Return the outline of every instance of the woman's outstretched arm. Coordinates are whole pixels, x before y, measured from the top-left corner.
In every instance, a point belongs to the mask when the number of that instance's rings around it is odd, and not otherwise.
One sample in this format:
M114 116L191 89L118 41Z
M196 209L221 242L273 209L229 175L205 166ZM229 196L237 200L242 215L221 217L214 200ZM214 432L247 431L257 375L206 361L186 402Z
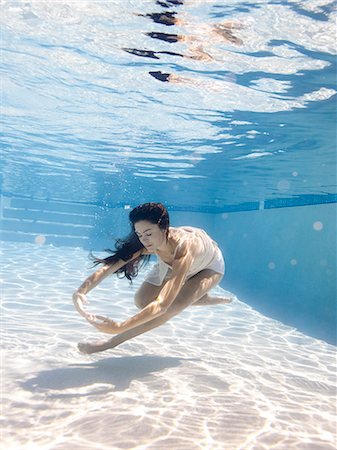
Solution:
M82 305L88 304L86 294L93 289L99 284L106 278L110 275L116 272L124 266L127 262L136 258L145 252L139 251L133 255L131 259L127 261L121 260L117 261L115 264L109 265L105 265L97 270L84 281L78 289L74 292L72 297L76 310L85 318L91 322L95 319L95 316L85 311L84 306Z

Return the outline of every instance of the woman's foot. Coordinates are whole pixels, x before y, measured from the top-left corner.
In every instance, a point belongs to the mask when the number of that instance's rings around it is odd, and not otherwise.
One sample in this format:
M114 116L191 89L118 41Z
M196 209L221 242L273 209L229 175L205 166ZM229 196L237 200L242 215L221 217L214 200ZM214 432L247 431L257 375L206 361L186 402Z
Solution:
M232 303L234 297L228 297L230 298L224 297L213 297L206 294L205 296L204 296L196 302L192 304L195 306L203 306L207 305L224 304L228 304Z
M227 298L223 297L224 298L219 298L221 304L229 304L233 302L233 299L234 297Z

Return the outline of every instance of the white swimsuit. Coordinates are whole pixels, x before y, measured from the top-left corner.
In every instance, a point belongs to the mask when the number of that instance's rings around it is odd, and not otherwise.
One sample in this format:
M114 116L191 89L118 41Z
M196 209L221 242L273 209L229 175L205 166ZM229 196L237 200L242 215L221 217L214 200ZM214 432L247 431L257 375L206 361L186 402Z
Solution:
M204 230L197 228L186 226L175 228L180 233L178 248L181 243L187 239L196 237L202 241L202 250L195 258L187 274L186 280L205 269L211 269L217 273L224 274L225 270L225 265L223 256L215 241L212 240ZM163 285L164 280L169 279L172 271L171 266L158 257L158 261L147 275L144 281L157 286Z

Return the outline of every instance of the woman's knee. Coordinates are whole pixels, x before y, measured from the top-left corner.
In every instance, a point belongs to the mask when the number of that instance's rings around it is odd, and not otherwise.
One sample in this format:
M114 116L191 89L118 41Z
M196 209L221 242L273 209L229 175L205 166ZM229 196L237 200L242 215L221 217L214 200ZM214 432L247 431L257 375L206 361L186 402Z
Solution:
M142 309L145 307L157 298L162 287L160 286L151 285L150 283L144 282L137 291L134 298L134 302L137 307L137 308Z
M135 295L134 299L134 303L138 309L142 309L150 303L151 302L148 302L146 298L144 298L142 294L138 292Z

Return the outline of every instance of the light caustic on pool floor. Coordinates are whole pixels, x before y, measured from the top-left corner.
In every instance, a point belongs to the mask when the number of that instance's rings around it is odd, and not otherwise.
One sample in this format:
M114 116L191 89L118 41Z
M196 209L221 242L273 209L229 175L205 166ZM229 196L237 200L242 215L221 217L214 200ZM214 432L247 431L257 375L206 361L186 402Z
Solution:
M161 449L180 450L209 449L213 450L264 449L333 450L336 443L335 401L336 387L335 347L303 335L291 328L261 315L237 299L231 305L191 308L164 326L107 352L89 356L81 355L76 349L76 342L103 337L75 312L70 295L88 273L87 253L82 250L23 244L3 243L3 340L3 431L1 448L8 450L27 449ZM132 297L141 280L141 275L131 287L127 281L112 277L90 295L92 307L117 319L136 313Z

